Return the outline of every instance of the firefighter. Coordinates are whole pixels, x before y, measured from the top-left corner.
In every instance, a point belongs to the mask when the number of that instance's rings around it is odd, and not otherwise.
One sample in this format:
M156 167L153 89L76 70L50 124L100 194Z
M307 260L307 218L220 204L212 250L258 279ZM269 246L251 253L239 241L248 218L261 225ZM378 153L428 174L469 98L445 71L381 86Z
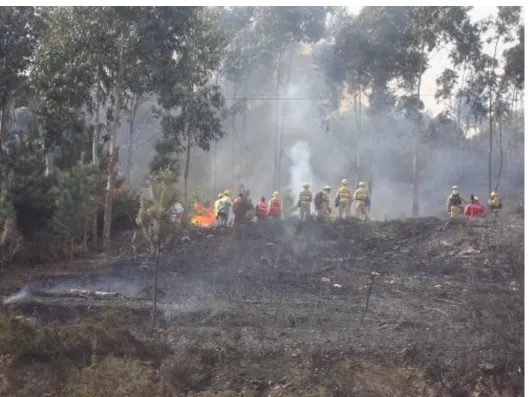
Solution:
M231 195L229 191L227 189L219 200L218 207L218 217L220 220L220 225L222 226L226 226L228 222L229 214L231 206L232 208L233 203L231 199Z
M352 201L353 195L351 189L348 187L348 183L347 179L342 179L341 186L338 190L336 196L336 203L338 207L338 218L350 217L350 209Z
M266 218L268 214L268 205L265 197L261 197L260 202L256 205L255 212L258 221L263 221L261 220L267 219Z
M268 216L274 219L279 219L281 218L282 210L282 204L279 193L278 191L274 191L272 199L269 201L268 206Z
M318 218L323 218L323 219L328 217L331 211L330 206L330 198L331 186L325 185L321 192L317 193L314 199L314 202L317 213Z
M301 221L306 221L310 217L312 198L313 200L312 194L309 183L305 183L302 185L303 189L299 195L298 206L300 209L300 215Z
M237 199L233 201L233 212L235 216L234 223L234 225L243 224L246 214L250 208L252 207L248 208L248 202L246 198L243 193L240 193L237 198Z
M369 197L369 193L366 186L364 182L359 182L356 190L355 190L353 198L354 198L356 205L356 216L364 220L369 217L368 211L370 202Z
M502 208L502 202L499 193L495 191L492 191L490 195L490 199L488 201L488 205L491 212L494 216L498 216L500 211Z
M451 219L456 218L460 215L462 209L462 205L468 203L468 201L461 194L458 186L454 185L450 194L447 199L447 209Z
M472 195L470 197L471 202L465 207L464 214L467 217L483 217L485 214L485 210L484 208L479 201L479 197Z
M214 203L214 213L216 217L218 223L220 224L219 218L220 218L219 210L220 208L221 202L222 196L223 198L223 193L219 193L217 196L217 198Z

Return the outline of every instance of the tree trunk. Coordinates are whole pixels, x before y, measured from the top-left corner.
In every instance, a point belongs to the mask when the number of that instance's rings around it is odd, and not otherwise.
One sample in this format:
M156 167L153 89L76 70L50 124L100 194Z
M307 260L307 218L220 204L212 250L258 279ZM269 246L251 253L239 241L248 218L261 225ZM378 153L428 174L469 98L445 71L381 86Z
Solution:
M244 98L244 102L242 118L242 126L240 142L239 148L240 156L239 154L240 160L240 172L239 176L240 180L244 180L244 176L243 171L245 171L247 166L246 157L247 153L246 140L247 114L247 104L248 86L245 81Z
M489 195L492 190L492 166L493 144L493 107L493 87L494 85L492 79L494 70L493 72L492 66L489 75L489 148L488 161ZM493 64L496 60L497 48L500 39L500 35L498 35L496 41L493 56Z
M183 225L187 224L188 220L189 211L188 204L188 182L190 166L191 148L191 133L189 130L187 134L188 136L186 151L186 157L184 173L184 194L183 192L184 200L184 210L182 218Z
M105 198L104 223L103 230L103 248L106 254L110 254L110 242L112 218L112 210L114 190L117 156L116 137L119 126L122 101L122 94L124 75L124 63L123 54L121 51L119 59L119 67L117 79L113 89L115 102L114 107L112 124L109 132L110 136L109 158L106 193Z
M212 186L213 194L216 198L217 193L216 180L216 173L217 169L216 165L217 161L217 142L214 142L212 165L212 176L213 174Z
M98 101L96 109L94 132L92 140L92 162L97 168L99 165L99 145L101 128L100 119L100 108L102 102ZM92 241L92 246L94 250L98 250L98 210L99 196L100 194L99 189L96 189L94 200L95 200L94 207L92 213L92 223L91 227ZM99 186L100 175L98 171L96 176L98 181L96 186Z
M282 180L282 161L284 154L284 147L283 139L285 122L287 109L289 104L288 100L284 101L282 109L281 128L279 134L279 141L278 164L278 188L281 188ZM295 47L293 44L289 54L287 64L286 77L283 88L288 85L290 80L292 69L292 63Z
M489 92L489 140L488 163L488 184L489 190L488 188L489 194L492 190L492 166L493 144L493 125L492 102L492 86Z
M153 278L153 284L152 299L153 303L151 317L153 328L156 324L157 304L158 275L159 271L160 246L157 242L155 250L155 270Z
M457 103L456 124L456 129L457 127L456 136L458 134L461 127L461 110L462 102L461 98L457 97ZM467 67L466 66L466 62L465 62L463 67L462 80L462 86L464 85L466 72ZM465 137L467 133L467 131L465 131Z
M500 150L499 157L499 167L496 185L495 187L495 191L498 191L501 180L502 173L503 169L503 127L502 118L500 114L499 119L499 152Z
M98 102L96 106L95 124L94 128L94 132L92 140L92 161L94 165L98 166L99 164L99 144L101 128L100 121L100 102Z
M417 124L414 135L413 140L413 195L412 212L412 216L415 217L419 216L419 180L418 157L418 147L422 117L420 109L416 109L418 110L417 119ZM418 80L417 93L417 97L420 104L420 92L422 80L422 73Z
M46 151L45 156L45 176L49 176L53 174L55 166L54 165L54 153L50 150L54 150L52 148L46 147L45 150Z
M360 107L359 102L360 99L357 91L355 90L353 97L353 105L356 124L355 145L356 145L355 164L355 173L353 181L353 185L355 188L360 181L360 168L361 164L360 141L360 134L361 124L359 112Z
M0 106L0 150L3 149L4 137L4 127L5 123L4 110L3 106Z
M279 180L278 176L279 172L278 168L279 160L279 145L280 123L280 94L281 80L282 58L282 53L278 55L277 65L276 94L276 100L275 102L276 106L275 113L276 125L274 141L274 169L273 186L274 190L278 190L281 188L277 185L279 184Z
M232 115L232 137L231 141L232 145L231 149L232 171L232 188L235 189L236 183L236 175L237 161L235 153L236 133L236 114L235 111ZM233 96L237 102L238 87L237 82L233 82Z
M131 100L131 113L129 123L129 137L127 158L126 171L126 177L127 185L130 186L131 182L131 174L132 158L133 148L134 134L135 120L140 102L140 96L134 96Z

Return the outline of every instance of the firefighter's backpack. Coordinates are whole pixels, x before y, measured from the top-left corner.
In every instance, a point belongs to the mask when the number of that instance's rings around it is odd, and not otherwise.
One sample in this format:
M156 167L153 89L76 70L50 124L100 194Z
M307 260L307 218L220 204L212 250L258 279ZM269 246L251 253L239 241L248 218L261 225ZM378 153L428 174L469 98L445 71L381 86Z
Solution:
M452 194L450 197L450 204L453 206L459 206L462 204L462 200L460 195L458 194Z
M314 204L316 209L320 209L322 205L323 201L323 194L324 193L320 192L316 194L314 198Z

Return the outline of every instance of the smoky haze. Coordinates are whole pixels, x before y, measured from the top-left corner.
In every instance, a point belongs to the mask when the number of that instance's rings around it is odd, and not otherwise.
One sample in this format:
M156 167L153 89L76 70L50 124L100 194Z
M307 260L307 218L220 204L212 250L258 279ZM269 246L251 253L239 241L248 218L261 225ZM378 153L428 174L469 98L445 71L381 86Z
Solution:
M247 110L227 119L224 124L226 137L213 146L209 153L194 148L192 152L189 186L191 195L198 191L211 201L219 190L229 189L235 194L241 182L249 190L254 201L263 196L269 199L275 189L279 190L283 198L289 195L295 200L303 182L309 182L314 193L329 183L334 196L342 178L347 178L354 189L354 182L365 181L372 190L372 214L378 219L406 217L411 215L413 193L412 184L412 146L414 125L403 116L392 114L370 115L366 106L362 106L362 127L359 133L352 109L341 113L341 122L332 122L329 131L322 129L322 117L318 106L327 88L324 73L318 67L313 53L299 46L294 53L291 68L284 67L282 74L285 78L277 101L274 74L263 65L255 65L246 84L219 81L228 107L246 102ZM421 143L419 152L420 186L420 216L437 215L445 211L445 200L454 184L459 185L464 195L476 194L485 202L488 192L486 152L442 144ZM139 187L149 171L148 164L154 153L153 147L160 130L159 122L149 114L154 103L152 99L141 107L136 122L135 141L132 159L134 184ZM282 131L281 182L279 189L274 184L274 163L277 143L275 138L277 129ZM117 136L122 147L119 160L122 172L126 163L127 155L128 125L124 124ZM523 194L523 182L512 176L510 181L502 182L501 189ZM523 175L523 160L512 164L511 175ZM498 174L498 149L495 149L493 176ZM358 154L360 160L359 179L355 181L355 166Z

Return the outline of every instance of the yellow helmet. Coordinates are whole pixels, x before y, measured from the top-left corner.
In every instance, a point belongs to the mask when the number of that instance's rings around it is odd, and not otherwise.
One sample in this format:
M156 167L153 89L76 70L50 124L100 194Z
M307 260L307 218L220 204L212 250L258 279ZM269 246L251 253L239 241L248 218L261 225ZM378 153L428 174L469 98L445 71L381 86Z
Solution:
M344 185L347 185L348 183L347 179L343 178L345 179L342 179L341 183Z
M364 182L359 182L358 185L360 187L365 187L366 186Z
M273 193L273 197L276 198L280 197L279 196L279 192L278 191L274 191Z
M496 191L492 191L490 195L491 198L498 196L498 193Z
M331 191L331 187L329 185L325 185L323 188L324 191Z
M230 191L229 190L225 190L227 191L224 191L224 195L228 197L232 196L231 195Z

